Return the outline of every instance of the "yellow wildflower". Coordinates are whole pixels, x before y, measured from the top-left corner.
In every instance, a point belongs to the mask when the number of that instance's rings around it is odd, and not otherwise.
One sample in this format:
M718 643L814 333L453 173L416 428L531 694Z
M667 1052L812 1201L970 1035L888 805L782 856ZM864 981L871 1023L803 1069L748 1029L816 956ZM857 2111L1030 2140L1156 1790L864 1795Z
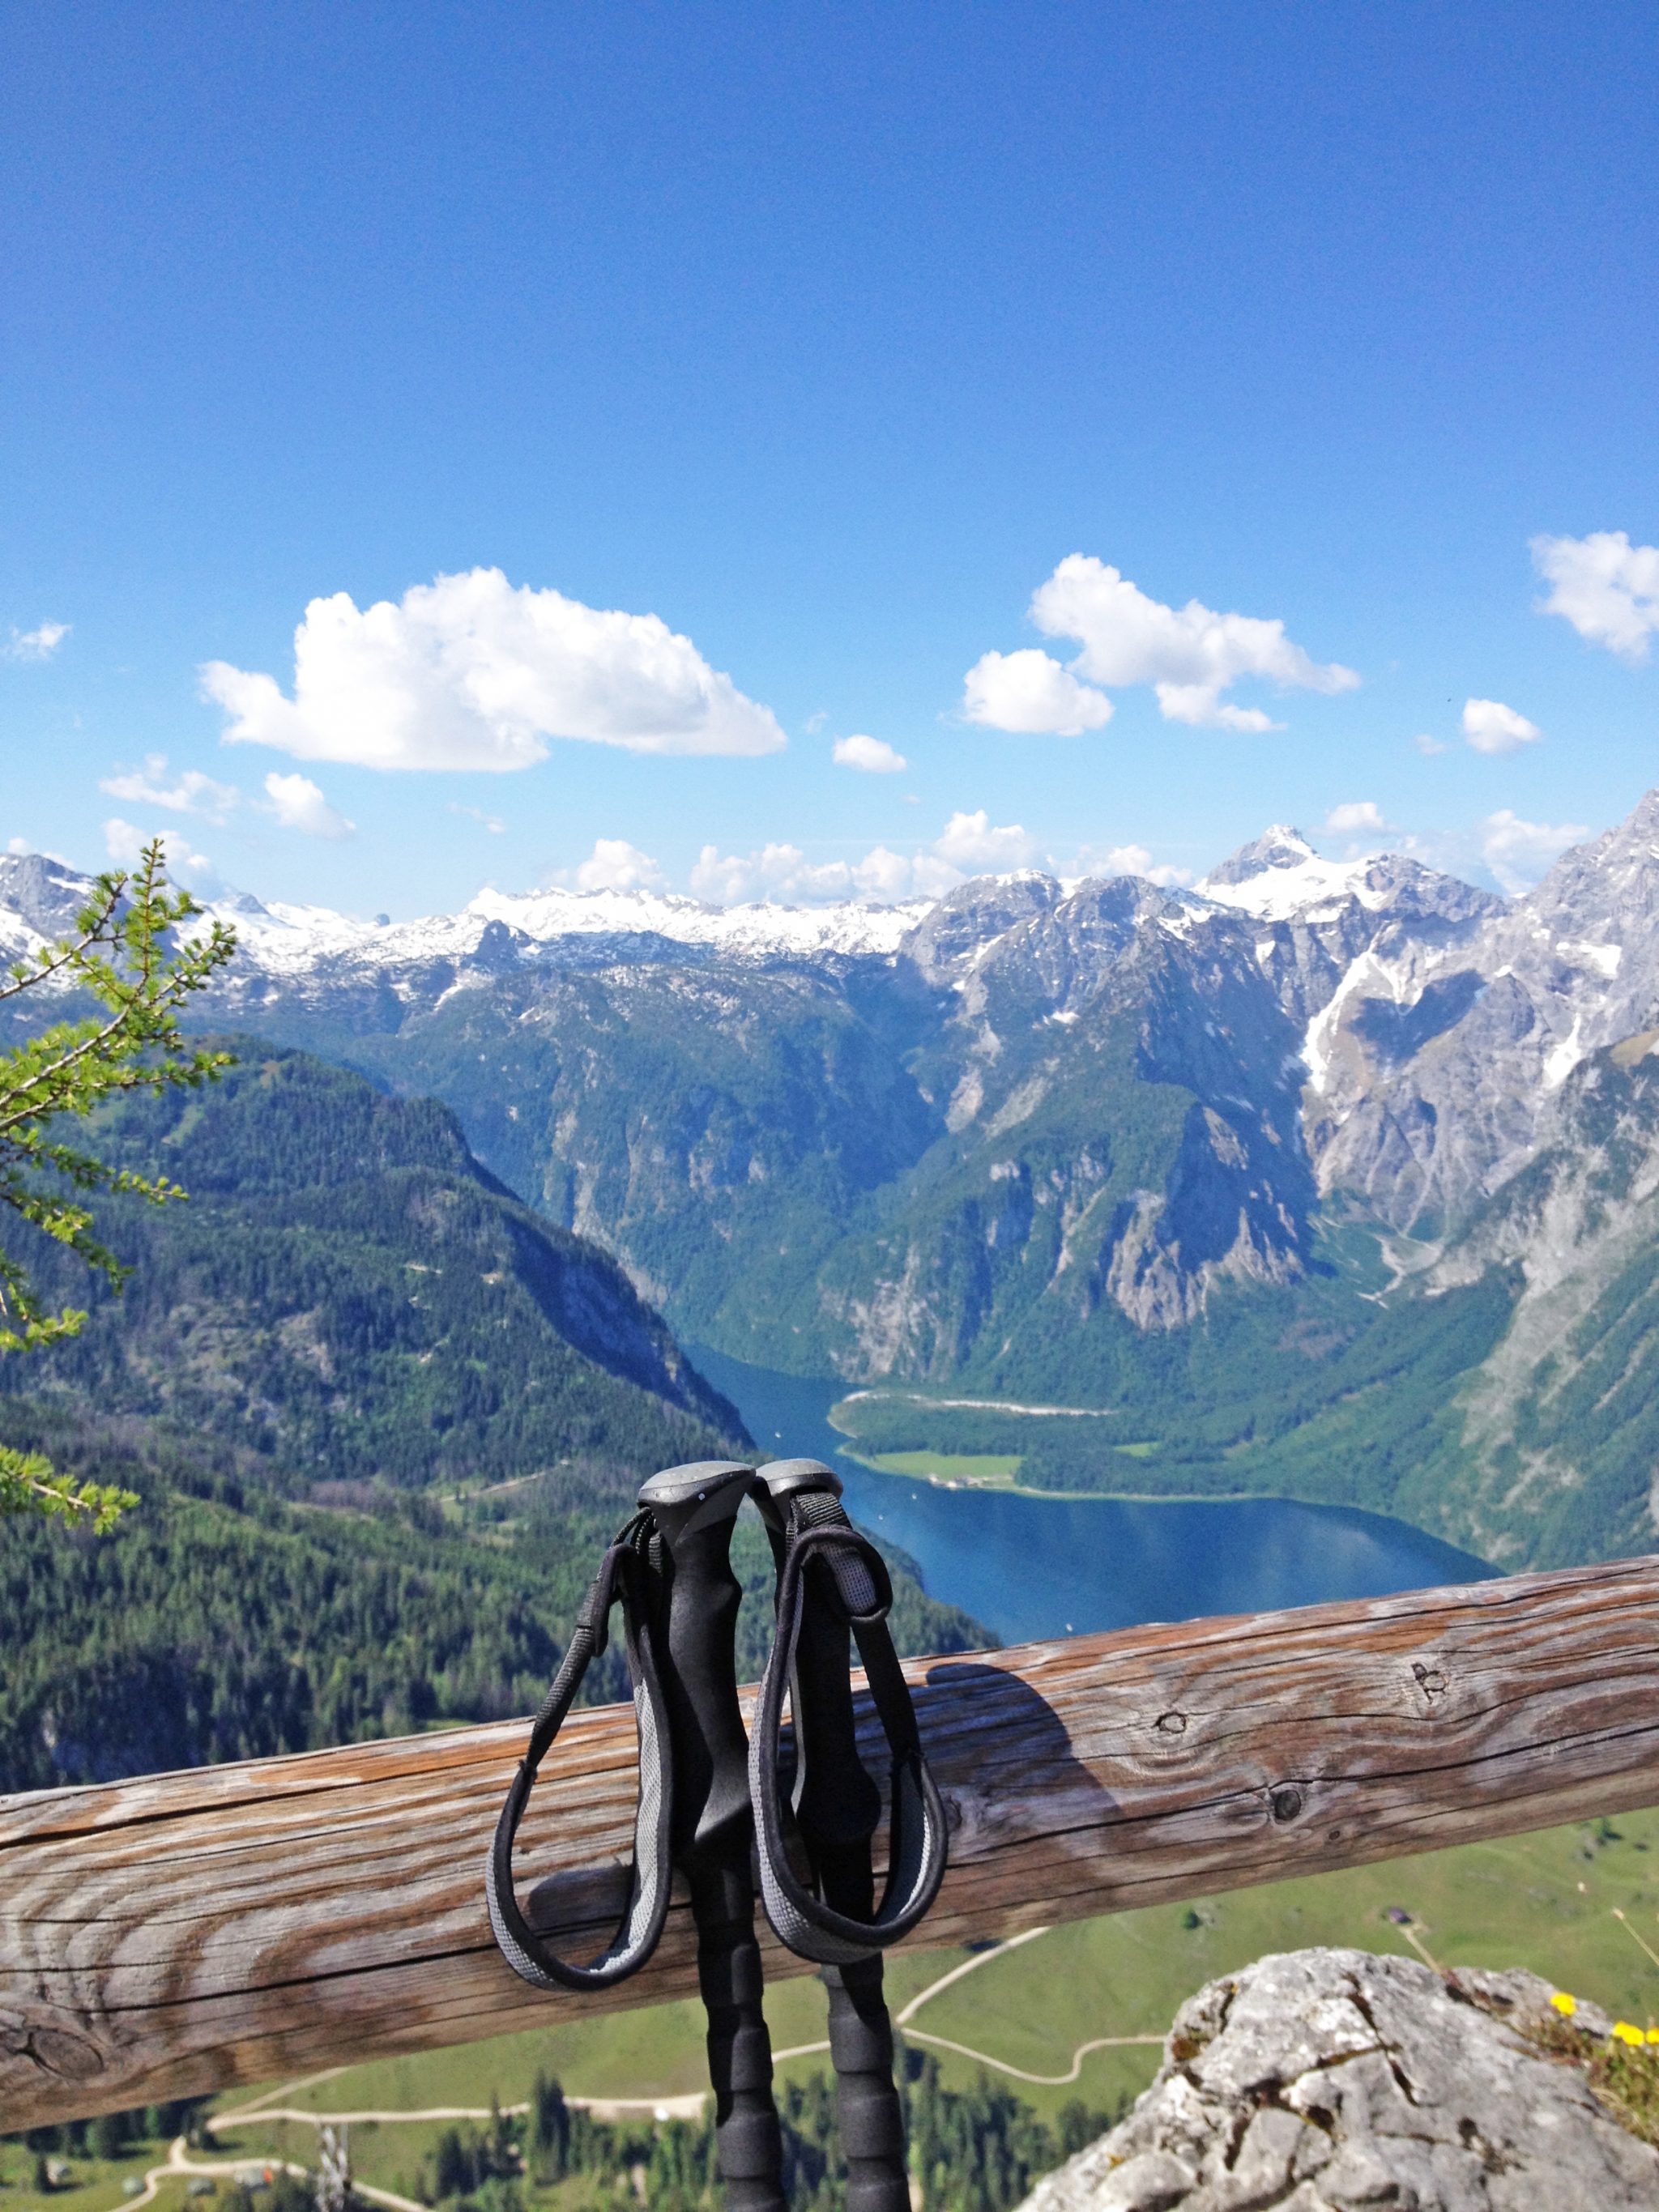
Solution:
M1570 2018L1575 2014L1577 2008L1575 1996L1565 1992L1556 1992L1551 1998L1552 2006L1565 2017Z
M1646 2033L1646 2043L1650 2045L1659 2045L1659 2027L1650 2027Z
M1630 2022L1620 2020L1615 2023L1612 2031L1613 2038L1628 2045L1644 2048L1647 2039L1644 2032Z

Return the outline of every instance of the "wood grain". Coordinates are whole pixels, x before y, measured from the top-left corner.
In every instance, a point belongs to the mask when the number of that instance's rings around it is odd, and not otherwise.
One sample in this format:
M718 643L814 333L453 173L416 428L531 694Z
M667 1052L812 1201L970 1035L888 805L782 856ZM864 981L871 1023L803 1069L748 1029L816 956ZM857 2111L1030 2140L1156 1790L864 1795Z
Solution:
M924 1737L953 1823L951 1870L920 1941L941 1945L1659 1802L1659 1559L1291 1612L1145 1628L909 1665ZM0 1800L0 2128L10 2129L398 2051L459 2043L597 2008L656 2002L696 1988L689 1912L678 1901L653 1965L606 1998L540 1996L516 1980L493 1948L482 1898L483 1856L526 1729L514 1723ZM521 1893L534 1890L536 1918L580 1953L584 1930L598 1947L620 1899L635 1787L631 1710L614 1707L573 1715L544 1768L519 1846ZM769 1972L805 1971L773 1945Z

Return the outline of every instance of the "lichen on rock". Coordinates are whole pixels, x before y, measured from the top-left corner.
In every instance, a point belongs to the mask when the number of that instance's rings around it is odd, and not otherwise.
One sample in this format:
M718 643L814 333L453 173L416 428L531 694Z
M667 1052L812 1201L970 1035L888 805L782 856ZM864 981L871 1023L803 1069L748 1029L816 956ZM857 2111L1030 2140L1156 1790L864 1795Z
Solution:
M1540 2207L1595 2207L1595 2212L1654 2212L1659 2206L1659 2149L1632 2135L1592 2087L1571 2045L1577 2035L1587 2059L1612 2026L1590 2006L1580 2006L1570 2031L1553 2007L1550 1986L1528 1972L1438 1974L1414 1961L1333 1948L1272 1955L1199 1991L1176 2016L1159 2074L1126 2120L1037 2185L1024 2212L1540 2212Z

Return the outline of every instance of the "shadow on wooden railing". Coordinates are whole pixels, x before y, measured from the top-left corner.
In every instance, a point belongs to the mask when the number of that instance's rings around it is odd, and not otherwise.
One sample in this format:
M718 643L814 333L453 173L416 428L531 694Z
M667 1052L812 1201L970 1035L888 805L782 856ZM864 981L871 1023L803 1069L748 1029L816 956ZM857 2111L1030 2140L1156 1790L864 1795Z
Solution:
M1659 1802L1659 1558L1272 1614L1142 1628L909 1665L927 1745L953 1822L951 1873L920 1942L939 1946ZM571 2015L607 2000L540 1996L516 1980L493 1949L482 1899L485 1847L526 1731L516 1723L0 1800L0 2128L18 2128L401 2051L442 2046ZM573 1715L544 1771L520 1845L520 1881L542 1924L574 1935L607 1927L617 1907L635 1796L632 1711L617 1706ZM607 1999L613 2007L656 2002L696 1989L690 1913L678 1902L653 1965ZM772 1945L769 1973L806 1971Z

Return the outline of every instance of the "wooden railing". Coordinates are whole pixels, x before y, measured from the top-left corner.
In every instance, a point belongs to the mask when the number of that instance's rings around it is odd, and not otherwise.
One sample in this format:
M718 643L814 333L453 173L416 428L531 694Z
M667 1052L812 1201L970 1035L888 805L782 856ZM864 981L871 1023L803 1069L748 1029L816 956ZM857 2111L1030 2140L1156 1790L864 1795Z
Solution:
M922 1729L953 1822L951 1869L920 1942L939 1946L1659 1802L1659 1559L1271 1614L1149 1627L910 1665ZM26 2126L368 2057L461 2042L597 2008L661 2002L695 1989L689 1913L678 1905L653 1965L607 1999L539 1996L514 1978L493 1949L482 1899L483 1855L526 1728L517 1723L0 1800L0 2128ZM631 1711L612 1707L574 1715L547 1764L520 1844L521 1890L534 1887L536 1917L577 1942L615 1916L635 1796ZM769 1973L805 1971L772 1945Z

